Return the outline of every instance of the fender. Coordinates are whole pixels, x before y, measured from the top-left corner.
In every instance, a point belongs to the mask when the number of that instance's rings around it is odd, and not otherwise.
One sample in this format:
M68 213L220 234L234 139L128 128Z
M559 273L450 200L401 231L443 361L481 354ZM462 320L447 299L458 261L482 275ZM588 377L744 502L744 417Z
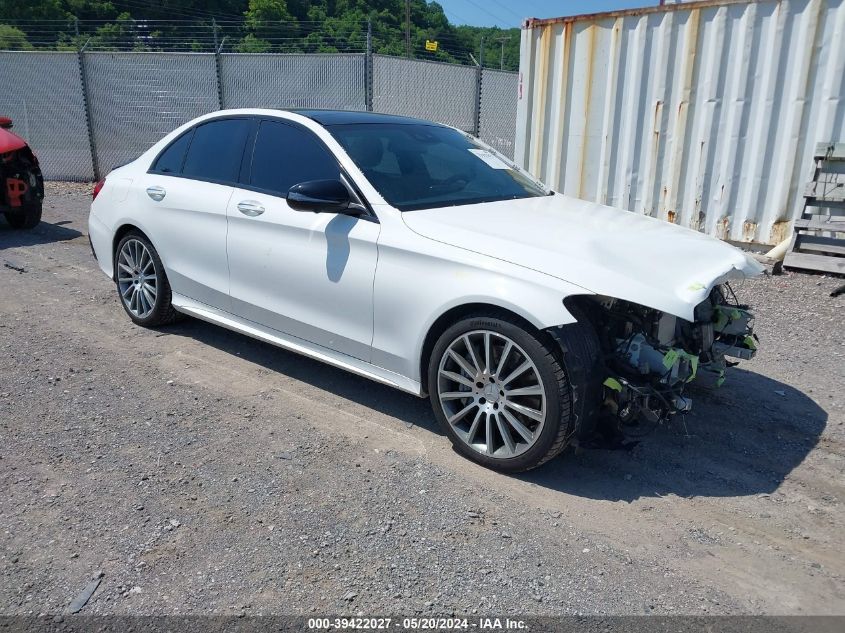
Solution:
M585 289L557 278L494 258L483 256L403 230L396 230L403 222L397 211L380 208L376 210L383 225L379 241L379 257L374 284L374 331L372 363L419 382L421 358L428 333L442 315L462 306L480 304L507 310L519 316L539 330L575 322L576 318L564 306L563 299L573 295L593 294Z

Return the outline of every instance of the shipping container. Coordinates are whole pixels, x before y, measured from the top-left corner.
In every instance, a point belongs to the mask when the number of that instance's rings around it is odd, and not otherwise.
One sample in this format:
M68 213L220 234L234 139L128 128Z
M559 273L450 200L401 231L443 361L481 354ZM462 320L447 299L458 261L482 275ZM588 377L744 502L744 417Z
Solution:
M842 0L712 0L554 19L527 20L522 30L515 160L553 188L567 194L653 216L733 241L776 244L791 235L791 221L800 216L804 183L810 179L817 142L844 141L845 5Z

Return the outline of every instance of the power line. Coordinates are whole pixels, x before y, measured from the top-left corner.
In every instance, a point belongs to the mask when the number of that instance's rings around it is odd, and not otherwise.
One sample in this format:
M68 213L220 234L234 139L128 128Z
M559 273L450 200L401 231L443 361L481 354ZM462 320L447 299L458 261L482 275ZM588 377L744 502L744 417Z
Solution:
M455 26L461 26L456 22L459 21L463 23L461 24L468 25L470 21L464 17L457 14L450 10L446 10L444 7L444 12L448 18L449 16L453 17L456 21Z
M182 7L155 7L151 5L143 0L121 0L122 3L127 5L132 8L156 11L160 11L168 13L174 13L193 17L202 16L208 19L215 17L245 17L223 12L210 12L203 9Z
M515 16L521 21L525 16L517 13L508 7L502 4L497 0L488 0L496 5Z
M494 19L494 20L506 25L509 24L509 20L502 19L502 17L494 14L494 13L486 9L482 6L473 0L467 0L465 1L474 6L481 11L485 13Z

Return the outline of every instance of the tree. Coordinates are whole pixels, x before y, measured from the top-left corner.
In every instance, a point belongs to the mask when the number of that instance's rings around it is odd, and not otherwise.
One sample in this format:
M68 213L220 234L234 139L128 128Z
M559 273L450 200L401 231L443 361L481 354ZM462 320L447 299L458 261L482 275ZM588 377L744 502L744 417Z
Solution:
M271 44L265 40L260 39L250 33L245 36L235 47L236 52L245 53L265 53L269 51L271 47Z
M28 50L33 48L32 44L28 41L25 33L20 29L4 24L0 24L0 50Z
M245 13L245 27L248 32L247 38L251 35L250 45L255 46L259 41L269 44L271 48L283 52L288 52L289 47L300 35L297 26L297 21L289 11L285 0L250 0L248 9ZM246 42L242 41L242 45Z
M36 0L25 2L18 0L0 0L0 20L17 21L60 20L67 18L67 13L63 8L63 4L62 0Z

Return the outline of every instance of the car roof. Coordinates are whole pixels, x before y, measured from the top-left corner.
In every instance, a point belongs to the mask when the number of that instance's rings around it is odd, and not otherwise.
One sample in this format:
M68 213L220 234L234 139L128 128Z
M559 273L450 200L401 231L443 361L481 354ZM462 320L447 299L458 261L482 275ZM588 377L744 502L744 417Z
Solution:
M327 126L357 124L409 124L436 126L442 125L428 120L409 117L363 111L353 111L322 109L292 109L288 111L307 117L322 125Z

